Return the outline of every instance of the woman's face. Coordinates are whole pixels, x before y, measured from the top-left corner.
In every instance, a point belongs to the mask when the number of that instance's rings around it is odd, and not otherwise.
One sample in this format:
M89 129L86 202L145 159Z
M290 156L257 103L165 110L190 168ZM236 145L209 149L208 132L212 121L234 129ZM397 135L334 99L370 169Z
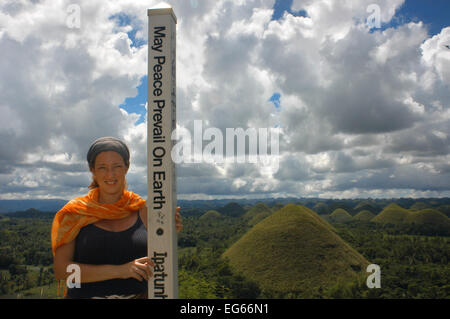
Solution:
M93 170L91 171L95 180L99 186L101 192L108 194L115 194L120 193L124 190L126 182L125 176L128 170L123 159L121 155L113 151L106 151L98 154L95 160L95 165Z

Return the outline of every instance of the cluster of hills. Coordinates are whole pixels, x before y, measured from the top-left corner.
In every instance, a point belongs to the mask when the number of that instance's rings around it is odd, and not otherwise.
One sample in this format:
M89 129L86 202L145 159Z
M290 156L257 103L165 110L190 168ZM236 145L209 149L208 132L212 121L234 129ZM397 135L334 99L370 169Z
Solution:
M399 225L409 225L426 228L428 231L432 231L446 235L450 233L450 221L448 217L436 209L428 208L417 210L405 209L396 204L390 204L385 208L376 216L369 221L382 224Z
M450 235L450 220L444 212L434 208L424 208L424 204L415 205L412 208L406 209L397 204L393 203L385 207L379 212L372 210L364 209L358 212L353 216L343 208L337 208L330 214L322 215L323 218L331 222L342 223L346 223L354 221L361 222L371 222L383 225L412 226L427 230L427 233L433 232L437 234Z
M253 206L240 209L236 203L228 207L233 208L231 215L243 218L251 228L223 253L223 257L229 260L231 267L237 272L254 281L267 292L272 292L274 296L287 295L302 297L320 296L321 292L341 282L355 281L367 276L366 268L371 262L365 258L340 237L333 226L334 223L362 222L377 225L416 225L440 234L450 235L450 220L444 213L421 202L414 203L407 209L393 202L380 210L367 202L358 204L349 212L341 206L329 213L329 208L324 202L315 204L316 211L303 205L294 204L269 206L265 203L259 202ZM227 217L226 204L222 209L206 211L200 218L212 220Z
M388 200L354 200L340 201L308 199L287 204L279 201L261 201L250 205L249 203L227 202L222 206L202 205L203 209L191 209L189 205L182 209L182 214L204 221L210 221L237 218L245 224L248 230L222 253L223 260L228 260L232 270L253 281L270 296L320 297L324 291L341 282L357 281L367 276L366 269L370 262L339 235L334 226L342 223L370 223L377 226L392 225L411 225L423 227L429 232L439 234L450 235L449 199L433 199L417 201L402 200L402 205ZM43 217L50 218L54 213L43 213L33 208L22 212L15 212L13 217Z
M409 199L400 199L399 203L388 200L326 200L312 200L310 199L294 202L294 204L302 206L312 210L328 222L337 223L345 223L354 221L365 222L371 222L380 224L391 225L407 224L408 225L440 225L440 229L444 230L449 228L450 207L450 199L446 198L444 199L424 199L417 201L412 201ZM258 202L253 205L245 205L235 202L230 202L221 207L212 209L196 210L192 211L183 209L184 214L201 216L203 214L207 213L217 217L221 216L226 217L242 217L247 220L249 225L253 226L287 204L283 202L266 202ZM352 202L354 206L350 205Z
M193 209L205 211L210 210L227 210L231 208L235 213L242 213L246 210L259 203L264 203L272 208L275 206L279 208L290 203L306 206L321 215L326 214L331 214L336 208L343 208L353 216L363 210L368 210L376 215L384 208L390 204L395 203L403 207L414 210L418 210L428 208L435 208L450 217L450 198L417 198L419 199L407 198L375 199L332 199L310 198L265 198L263 199L226 199L204 200L178 200L177 205L182 207L184 211ZM7 213L26 210L32 208L42 211L55 212L63 207L67 203L68 199L26 199L24 200L0 200L0 213Z

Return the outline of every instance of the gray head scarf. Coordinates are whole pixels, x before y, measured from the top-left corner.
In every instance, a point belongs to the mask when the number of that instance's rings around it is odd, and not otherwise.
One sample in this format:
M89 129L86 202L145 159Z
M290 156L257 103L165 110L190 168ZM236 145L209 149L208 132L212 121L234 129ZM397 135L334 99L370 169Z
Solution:
M124 142L119 139L112 137L102 137L93 142L87 154L87 159L90 169L94 167L96 157L99 153L107 151L112 151L116 152L121 155L124 160L126 166L129 167L130 161L130 153L128 148Z

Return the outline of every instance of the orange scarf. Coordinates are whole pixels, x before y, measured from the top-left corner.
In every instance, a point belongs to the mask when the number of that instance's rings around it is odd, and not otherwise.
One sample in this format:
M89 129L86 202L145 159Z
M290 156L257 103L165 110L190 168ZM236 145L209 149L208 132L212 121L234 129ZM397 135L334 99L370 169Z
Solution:
M113 204L102 204L98 202L99 193L99 189L95 188L89 192L86 196L76 198L68 202L55 216L53 221L51 235L53 256L57 248L75 239L81 228L98 221L102 219L119 219L127 217L132 211L137 211L147 203L138 195L130 191L124 190L123 194L120 200Z

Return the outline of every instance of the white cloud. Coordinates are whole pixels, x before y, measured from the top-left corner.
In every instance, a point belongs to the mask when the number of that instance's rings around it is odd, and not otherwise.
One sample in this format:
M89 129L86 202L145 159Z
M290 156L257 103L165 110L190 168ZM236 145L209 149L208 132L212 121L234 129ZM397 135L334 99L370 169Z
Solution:
M434 36L426 41L421 45L423 62L429 67L434 69L444 83L450 83L450 50L445 46L450 44L450 27L445 27L447 28L442 29L440 34Z
M279 21L271 21L274 0L228 1L200 1L196 7L188 1L171 1L178 18L177 77L177 124L193 132L193 120L203 120L206 126L219 128L224 134L226 128L270 127L273 123L269 119L275 108L268 100L275 91L281 94L280 121L282 125L280 171L267 175L261 166L250 164L223 165L185 164L178 166L179 198L218 196L358 196L433 195L448 194L448 163L450 127L449 99L450 51L443 46L450 43L450 26L433 37L428 36L424 25L419 22L371 32L366 24L368 6L373 3L379 5L382 23L388 23L404 1L372 0L348 1L327 0L313 1L293 0L292 11L306 10L306 18L286 13ZM134 29L137 43L147 39L147 9L158 2L80 0L81 18L80 30L67 27L67 8L71 1L46 1L35 3L28 1L3 1L0 5L0 97L0 197L71 197L86 192L90 177L85 162L85 155L91 142L98 137L109 135L121 137L129 144L132 154L132 167L128 176L129 187L146 196L146 122L135 125L137 117L118 108L125 98L137 95L136 87L147 71L147 45L134 45L128 33ZM119 13L129 18L130 25L117 25Z

